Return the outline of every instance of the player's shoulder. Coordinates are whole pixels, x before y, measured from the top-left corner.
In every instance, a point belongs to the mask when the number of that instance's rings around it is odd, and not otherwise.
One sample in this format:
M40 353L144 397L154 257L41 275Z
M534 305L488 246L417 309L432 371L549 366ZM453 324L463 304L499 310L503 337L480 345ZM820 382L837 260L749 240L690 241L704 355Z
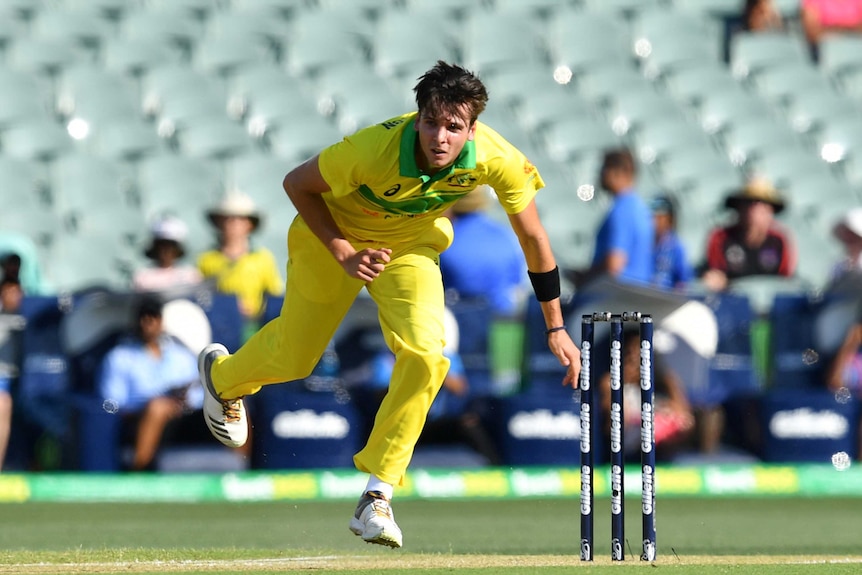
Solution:
M387 139L399 135L403 130L416 116L416 112L412 112L390 118L378 123L370 125L355 132L350 138L360 138L367 137L379 139Z

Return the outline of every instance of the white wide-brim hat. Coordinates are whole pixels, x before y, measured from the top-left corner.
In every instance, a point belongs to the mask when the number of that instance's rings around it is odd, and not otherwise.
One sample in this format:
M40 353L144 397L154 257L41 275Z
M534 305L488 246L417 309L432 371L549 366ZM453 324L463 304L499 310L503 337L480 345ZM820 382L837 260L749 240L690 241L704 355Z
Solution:
M237 191L231 191L224 195L218 204L207 212L207 216L212 224L216 225L219 218L232 216L237 217L248 217L252 222L254 229L258 228L261 218L253 199L245 193Z

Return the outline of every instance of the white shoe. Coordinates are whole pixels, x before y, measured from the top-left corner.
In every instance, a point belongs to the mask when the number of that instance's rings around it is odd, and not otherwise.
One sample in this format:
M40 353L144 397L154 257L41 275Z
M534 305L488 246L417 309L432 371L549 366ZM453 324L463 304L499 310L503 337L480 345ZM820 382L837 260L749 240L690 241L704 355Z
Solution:
M378 492L370 491L364 494L358 503L354 517L350 520L350 530L367 542L397 548L402 547L402 533L395 521L393 512L389 500Z
M223 344L214 343L207 346L199 353L198 364L200 381L204 391L203 413L206 424L213 436L226 446L233 447L240 447L246 443L248 436L248 426L246 410L241 398L226 400L222 400L216 392L213 386L211 376L211 369L214 359L220 356L228 355L228 351Z

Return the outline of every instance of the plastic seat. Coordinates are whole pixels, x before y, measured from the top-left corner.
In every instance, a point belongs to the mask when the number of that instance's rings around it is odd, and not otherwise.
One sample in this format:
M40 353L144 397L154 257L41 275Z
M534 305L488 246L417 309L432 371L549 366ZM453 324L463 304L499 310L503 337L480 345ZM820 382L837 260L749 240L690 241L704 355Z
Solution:
M664 78L664 82L669 92L678 102L695 107L709 94L717 92L730 92L735 90L742 91L742 87L724 66L717 62L712 65L680 68L672 71Z
M554 82L553 71L550 67L522 63L480 73L484 84L492 96L488 103L506 106L515 105L530 98L537 90L532 86L546 86L550 82Z
M27 118L43 118L47 119L50 108L50 89L31 74L6 68L0 66L0 84L3 88L0 92L0 129Z
M323 117L315 115L301 118L290 116L283 121L280 117L272 118L272 131L268 134L267 139L271 152L276 156L292 162L303 161L313 156L325 147L338 142L342 139L343 135L341 131Z
M607 66L589 69L577 77L577 88L583 95L599 104L606 104L613 96L622 92L634 92L641 93L653 90L653 85L636 67L626 64L612 63Z
M236 71L227 82L228 114L235 119L243 118L250 123L253 116L258 116L263 121L277 112L282 113L288 110L297 110L297 116L317 111L314 98L310 93L305 82L291 76L276 63L266 62L244 67Z
M550 24L547 43L551 61L555 66L564 65L575 71L587 70L596 66L603 67L616 62L626 62L630 56L627 29L610 14L598 11L568 9L556 12Z
M133 183L133 175L127 166L114 161L85 154L76 153L67 155L57 160L52 167L52 191L54 198L54 210L76 227L85 219L101 219L106 221L106 226L114 226L114 217L122 217L122 212L139 212L132 199Z
M541 132L540 136L547 154L555 161L567 161L574 160L591 152L595 152L608 148L618 146L621 142L619 136L613 132L606 121L587 116L565 118L548 126Z
M793 181L799 178L812 177L816 176L824 179L831 178L832 174L828 164L819 158L816 152L811 151L801 146L788 145L784 147L766 150L757 158L752 167L754 171L770 179L777 187L791 186Z
M65 9L41 10L33 20L31 34L35 37L49 39L70 39L89 47L95 47L112 32L112 26L110 22L96 13L84 10Z
M169 65L152 69L143 79L141 88L143 110L149 116L164 118L176 125L195 118L227 113L227 103L224 84L210 76L203 74L183 65Z
M532 93L527 95L515 108L516 114L520 125L527 130L539 129L564 117L588 115L596 112L595 107L592 102L584 98L571 86L558 84L548 76L543 84L536 84L530 88Z
M50 205L48 172L36 162L25 160L20 160L0 155L0 180L3 184L0 188L0 202L4 207L3 211L18 207L46 208Z
M621 16L626 19L631 19L636 16L639 12L658 8L661 4L662 0L583 0L583 6L587 9L593 11L602 11Z
M35 118L20 122L8 129L3 135L2 141L4 154L17 159L50 161L58 156L70 151L73 147L73 142L66 132L58 123L46 118Z
M281 188L283 179L291 167L282 159L268 154L258 153L251 153L235 157L226 162L225 182L228 189L236 188L248 194L259 203L264 198L271 196L278 196L278 192ZM278 200L284 199L279 197Z
M66 119L77 118L91 124L99 125L120 118L132 118L140 115L135 86L126 77L114 72L110 72L98 67L87 65L77 65L65 69L58 79L56 99L56 110Z
M862 67L862 38L854 34L827 34L819 41L819 66L826 74L839 77L845 72Z
M747 92L732 89L728 91L719 91L708 94L704 94L696 113L703 129L708 133L713 134L732 128L735 124L747 122L750 118L759 118L775 116L775 110L760 98Z
M842 123L848 119L862 117L862 110L856 101L832 90L823 84L819 86L812 86L806 90L794 93L789 99L787 107L787 116L792 127L797 131L802 133L822 128L826 124L835 122Z
M107 234L99 235L89 233L78 235L64 235L63 240L55 243L48 255L45 267L48 278L58 291L78 291L95 286L123 289L128 286L129 278L123 274L124 259L129 253L122 247L121 234Z
M827 87L829 80L819 69L809 63L805 62L765 69L756 76L754 84L758 92L767 99L778 104L784 104L793 98L794 94L807 90L815 86Z
M25 72L52 75L69 66L85 60L87 52L73 38L44 38L29 36L16 39L9 52L8 59L10 66Z
M187 15L199 20L205 18L215 12L220 6L222 0L148 0L148 10L163 16Z
M710 146L711 142L708 135L703 132L698 125L688 121L682 117L671 116L667 117L660 117L646 122L641 125L633 136L633 140L639 161L644 164L650 164L661 159L664 155L673 153L677 150Z
M539 64L541 38L535 24L521 15L504 12L488 14L474 11L465 21L466 32L458 37L464 64L468 69L484 74L491 74L504 71L513 66L535 66Z
M730 43L730 61L732 70L735 76L742 78L755 74L766 68L773 66L783 66L792 63L801 63L808 60L808 56L804 41L800 36L782 32L739 32L732 37Z
M214 74L220 76L230 76L245 67L268 61L275 61L275 48L274 41L251 31L236 30L230 33L212 33L199 40L195 46L193 64L195 68L207 74Z
M130 40L143 40L160 43L173 48L186 55L190 54L195 43L203 34L203 26L195 17L193 13L177 9L168 15L157 10L148 9L133 11L125 16L120 24L119 36Z
M382 13L375 27L375 33L370 37L373 66L376 73L384 77L406 78L409 74L411 80L416 77L415 71L421 69L427 70L438 60L452 61L455 55L454 42L438 11L402 11L388 10ZM424 22L421 27L415 26L415 22Z
M644 10L634 15L631 26L632 49L648 76L655 77L661 74L666 74L680 68L705 65L717 61L719 56L720 36L718 27L709 20L681 10L667 9Z
M632 130L637 130L651 122L680 120L684 117L682 109L672 99L661 93L650 90L641 92L626 91L610 96L606 112L614 131L622 136Z
M125 160L136 162L145 157L168 151L168 144L166 140L158 135L156 125L138 118L127 118L125 119L117 119L99 127L91 135L89 148L94 153L105 158Z
M254 146L253 141L241 125L223 116L209 118L204 118L187 125L176 134L180 153L192 158L210 158L220 160L242 154L252 150Z
M680 149L663 156L658 164L658 168L662 176L662 181L666 183L672 192L683 193L688 189L699 187L700 182L709 181L718 182L724 185L731 182L736 183L740 175L727 159L711 145L706 145L701 147Z
M211 160L184 157L180 155L167 154L144 158L138 165L138 182L140 199L144 212L148 219L159 213L168 212L181 215L188 223L212 205L223 191L222 175L217 164Z
M750 161L754 161L767 150L800 143L798 134L783 122L770 116L763 117L751 117L746 120L735 123L722 133L722 140L729 159L735 166L744 166Z
M408 110L406 99L387 83L375 78L372 70L365 66L348 66L331 68L323 72L316 83L315 91L319 109L332 107L339 128L342 133L348 134L368 125L381 122L404 113Z
M355 11L343 8L299 12L292 21L287 39L285 63L290 75L311 77L324 68L349 62L364 62L367 42L358 31L371 29L371 23L363 13Z
M821 159L831 163L839 162L849 157L862 158L862 117L845 118L840 121L830 122L826 124L817 132L816 139Z
M101 51L103 64L106 70L138 77L146 73L154 67L176 64L182 59L182 52L172 47L167 43L157 38L145 37L130 37L125 35L105 39Z

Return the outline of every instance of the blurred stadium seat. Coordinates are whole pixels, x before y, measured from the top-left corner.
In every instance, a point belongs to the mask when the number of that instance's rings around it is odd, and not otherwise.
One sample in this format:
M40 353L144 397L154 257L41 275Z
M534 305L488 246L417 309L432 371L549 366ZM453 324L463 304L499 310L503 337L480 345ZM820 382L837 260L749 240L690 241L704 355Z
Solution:
M0 230L25 232L37 246L49 279L62 291L100 283L126 288L130 268L140 263L147 219L166 210L180 214L189 226L189 255L209 246L214 236L204 214L226 188L248 191L267 216L254 241L271 248L282 265L287 258L285 232L296 211L280 187L289 169L358 128L412 110L416 78L438 59L456 61L480 73L492 98L481 119L529 155L548 184L536 201L561 266L582 267L590 262L596 230L607 208L607 197L598 190L598 168L605 148L626 144L636 151L641 164L639 187L644 195L671 193L679 203L678 226L692 262L700 262L708 228L725 220L724 197L750 172L761 172L776 180L789 202L780 220L798 239L800 292L775 295L770 318L784 337L784 300L800 305L808 286L822 286L841 248L828 233L838 216L862 202L862 47L856 36L828 36L821 42L819 63L812 62L798 23L798 0L773 0L788 24L784 32L751 34L734 29L742 4L733 0L439 0L3 0L0 9ZM732 340L712 369L724 392L758 390L744 326L748 311L724 301L719 311L736 322L721 333ZM230 347L238 347L241 336L235 304L210 301L205 307ZM801 343L774 341L775 368L798 362ZM811 376L806 366L795 365L775 381ZM558 385L559 369L543 372L533 356L527 363ZM578 200L578 185L595 193L591 201Z

